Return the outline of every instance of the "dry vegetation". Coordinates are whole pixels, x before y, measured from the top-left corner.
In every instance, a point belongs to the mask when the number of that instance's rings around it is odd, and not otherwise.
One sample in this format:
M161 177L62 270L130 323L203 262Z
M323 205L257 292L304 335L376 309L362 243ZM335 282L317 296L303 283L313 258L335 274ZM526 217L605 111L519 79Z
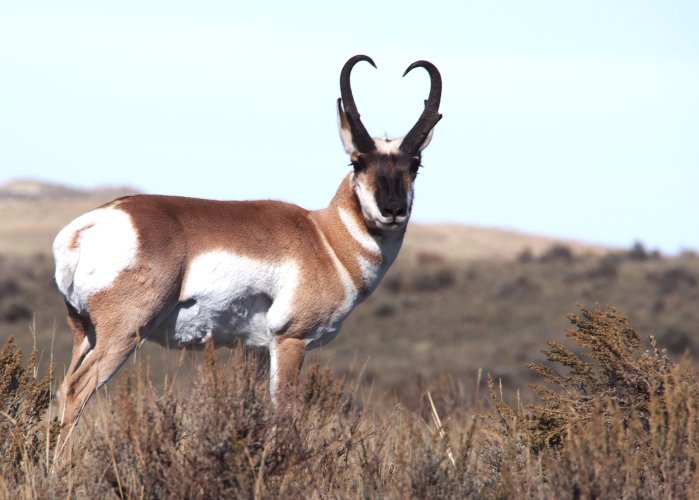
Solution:
M522 252L517 258L455 261L445 254L423 253L401 256L375 293L351 315L344 324L342 334L329 345L312 352L308 361L330 366L336 374L360 381L360 390L376 402L391 406L396 400L412 408L418 404L415 388L429 380L450 377L465 386L461 390L471 393L478 368L488 371L508 385L521 387L525 401L532 397L524 385L534 380L524 363L544 361L541 346L567 326L565 316L579 305L612 304L627 313L639 330L650 333L676 358L688 350L695 359L699 351L699 260L694 253L668 258L638 249L601 254L577 254L567 247L553 246L539 255ZM53 261L48 255L39 254L25 257L0 256L0 343L12 335L21 348L29 353L34 343L30 330L34 328L40 353L40 367L45 370L52 350L59 376L69 360L72 338L65 321L65 308L53 282ZM160 347L146 343L142 355L155 357L154 379L162 380L162 366L172 362Z
M552 341L546 355L551 364L530 366L549 386L536 388L541 398L529 406L512 408L501 398L507 387L496 389L490 379L490 401L461 399L447 384L432 385L418 409L376 410L353 391L355 384L347 384L316 366L309 369L293 402L275 411L268 400L265 382L257 380L255 361L236 354L230 363L221 363L209 348L193 371L187 389L174 390L171 381L158 386L149 376L149 362L139 364L108 393L103 391L81 421L71 462L54 462L56 423L47 417L50 373L40 378L34 371L35 353L23 369L18 348L10 341L0 353L0 424L6 437L0 457L0 496L18 498L74 497L91 498L347 497L488 498L691 498L699 492L695 471L699 454L699 384L687 360L675 364L652 342L643 342L625 317L613 309L585 309L569 318L574 326L566 332L576 345L578 354Z
M199 355L170 353L148 344L90 404L79 426L71 463L54 462L57 428L51 395L70 356L71 336L65 324L64 306L53 282L53 263L46 250L57 228L79 212L106 200L61 194L53 200L0 200L0 452L0 498L146 498L287 497L554 498L691 498L699 493L696 477L698 385L692 360L699 352L699 258L693 253L665 258L638 245L626 251L613 251L478 228L411 226L403 253L373 296L350 316L337 340L310 355L298 396L286 409L273 412L265 382L256 380L255 360L224 350ZM634 322L612 309L598 309L594 303L614 304ZM636 332L655 335L647 341Z

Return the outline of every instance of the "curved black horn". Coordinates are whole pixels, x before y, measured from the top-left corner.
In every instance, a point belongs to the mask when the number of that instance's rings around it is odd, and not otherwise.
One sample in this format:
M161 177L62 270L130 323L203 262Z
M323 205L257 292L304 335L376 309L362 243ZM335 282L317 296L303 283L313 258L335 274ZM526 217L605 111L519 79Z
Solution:
M340 79L341 99L350 129L354 143L360 153L367 153L373 151L376 147L373 140L362 123L354 101L350 83L350 74L355 64L361 61L365 61L370 63L375 69L376 66L372 59L365 55L355 55L346 62L341 71Z
M402 76L406 76L412 69L419 67L425 68L429 74L431 82L430 92L423 111L416 123L403 140L400 147L401 150L409 154L415 154L426 139L429 133L436 124L443 117L438 111L441 98L442 83L441 76L437 68L430 62L424 60L420 60L411 64L406 70Z

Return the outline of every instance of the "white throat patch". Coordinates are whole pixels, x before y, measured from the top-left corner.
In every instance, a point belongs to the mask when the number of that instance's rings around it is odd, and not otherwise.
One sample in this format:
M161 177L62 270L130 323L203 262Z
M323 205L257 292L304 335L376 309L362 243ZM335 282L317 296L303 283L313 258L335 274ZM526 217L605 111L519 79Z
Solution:
M413 193L412 189L408 190L407 195L408 214L404 217L398 218L400 225L391 227L391 224L395 222L393 218L387 217L382 214L377 204L374 193L361 182L353 172L350 176L350 183L359 200L364 219L371 225L380 229L389 230L404 228L409 220L413 197Z
M352 172L350 179L351 184L359 200L363 215L366 220L374 222L383 219L375 199L374 193L369 190Z
M342 208L338 208L338 213L344 225L354 240L358 242L362 247L371 253L379 256L381 252L379 245L373 237L361 228L349 212Z

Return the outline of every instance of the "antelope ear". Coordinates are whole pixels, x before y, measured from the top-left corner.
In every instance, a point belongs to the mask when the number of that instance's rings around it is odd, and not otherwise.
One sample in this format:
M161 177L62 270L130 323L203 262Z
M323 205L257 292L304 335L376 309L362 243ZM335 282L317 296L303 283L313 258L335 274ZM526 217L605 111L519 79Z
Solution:
M341 98L338 98L337 102L338 120L339 134L345 150L347 154L351 156L357 153L357 150L354 144L349 124L345 113L342 107Z
M430 130L430 131L421 145L420 144L419 151L421 152L429 145L431 141L433 136L434 128Z

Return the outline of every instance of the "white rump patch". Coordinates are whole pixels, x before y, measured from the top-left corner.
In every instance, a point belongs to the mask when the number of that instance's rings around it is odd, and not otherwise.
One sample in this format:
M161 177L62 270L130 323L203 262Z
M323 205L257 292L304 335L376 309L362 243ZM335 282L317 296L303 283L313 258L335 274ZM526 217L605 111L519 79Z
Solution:
M94 210L78 217L60 231L54 241L53 250L56 267L55 276L57 286L72 306L81 311L86 310L88 298L94 293L110 286L119 274L135 260L138 246L137 234L130 217L127 213L115 207L108 207Z

